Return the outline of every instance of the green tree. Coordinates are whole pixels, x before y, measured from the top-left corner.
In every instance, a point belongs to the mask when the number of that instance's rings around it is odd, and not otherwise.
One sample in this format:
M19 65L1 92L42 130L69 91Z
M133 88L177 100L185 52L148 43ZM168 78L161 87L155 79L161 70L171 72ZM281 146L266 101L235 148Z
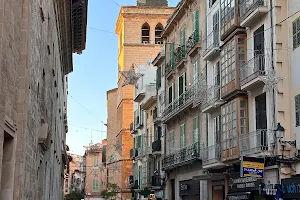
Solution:
M65 200L79 200L84 199L84 195L83 194L79 192L74 191L66 195L65 196Z
M116 199L117 196L120 191L120 189L118 185L116 184L108 183L107 185L107 189L102 191L101 194L104 199L108 200L112 200Z

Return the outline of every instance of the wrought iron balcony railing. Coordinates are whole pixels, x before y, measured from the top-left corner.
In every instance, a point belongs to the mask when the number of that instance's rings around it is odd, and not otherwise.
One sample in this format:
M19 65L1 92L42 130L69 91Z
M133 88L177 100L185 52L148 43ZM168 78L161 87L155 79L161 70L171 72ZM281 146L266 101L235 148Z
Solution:
M206 98L204 102L203 103L202 109L203 108L204 108L214 104L216 101L220 100L220 85L210 85L212 86L207 86Z
M176 49L175 58L175 65L177 65L184 57L185 59L186 53L186 49L185 45L183 45L181 46Z
M243 20L247 17L256 9L262 6L267 6L267 1L265 0L243 0L239 5L239 11L241 19L242 20Z
M199 143L194 143L193 145L183 148L168 155L167 155L163 158L162 165L162 166L164 170L173 169L177 167L185 165L190 164L197 161L201 159L200 148L200 147Z
M257 55L242 66L240 68L240 82L241 86L242 86L248 83L256 78L261 75L265 75L265 55L261 54L259 54Z
M207 35L207 36L203 41L203 49L204 47L203 55L207 54L210 51L214 48L220 47L219 46L219 31L212 31L211 33Z
M274 131L269 130L265 129L261 129L254 131L247 134L242 134L238 137L240 137L240 154L245 156L249 155L253 155L262 153L266 153L270 151L271 149L270 145L271 141L274 141Z
M203 166L213 164L219 162L221 159L221 144L217 144L203 148L202 153L202 162Z
M190 87L177 98L171 103L166 106L163 112L163 119L165 120L169 118L170 118L183 110L184 108L193 103L193 98L195 94L195 90L197 86L197 84L194 84Z
M174 68L176 67L172 66L171 61L168 63L166 63L165 72L166 77L169 73L174 72L175 72L175 69Z
M186 49L188 53L200 40L200 35L199 31L194 31L193 33L188 39L186 45Z

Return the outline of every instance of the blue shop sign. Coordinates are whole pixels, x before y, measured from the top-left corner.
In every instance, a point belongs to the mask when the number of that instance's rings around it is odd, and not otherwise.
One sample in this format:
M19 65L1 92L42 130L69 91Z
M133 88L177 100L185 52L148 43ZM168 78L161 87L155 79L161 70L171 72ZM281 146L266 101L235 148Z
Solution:
M291 177L293 178L283 179L282 180L281 189L283 198L293 198L297 199L300 198L300 177Z

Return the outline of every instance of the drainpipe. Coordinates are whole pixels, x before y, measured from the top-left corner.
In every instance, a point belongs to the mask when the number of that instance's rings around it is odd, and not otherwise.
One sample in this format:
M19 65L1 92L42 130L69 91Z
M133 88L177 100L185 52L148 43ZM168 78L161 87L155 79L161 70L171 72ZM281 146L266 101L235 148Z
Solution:
M270 0L270 14L271 34L271 66L273 70L275 70L274 61L274 32L273 11L273 0ZM274 126L271 128L274 128L276 123L276 93L275 89L272 89L273 106L273 120ZM280 175L280 168L281 166L280 163L277 169L277 183L280 184L281 184ZM277 137L277 132L275 132L275 151L277 154L278 150Z

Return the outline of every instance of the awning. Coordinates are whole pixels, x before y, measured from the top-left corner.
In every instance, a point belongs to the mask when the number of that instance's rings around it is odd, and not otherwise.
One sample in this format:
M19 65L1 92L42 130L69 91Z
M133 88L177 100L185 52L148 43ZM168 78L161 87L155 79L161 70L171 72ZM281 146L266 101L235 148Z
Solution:
M250 198L250 196L251 192L242 192L238 193L228 193L227 196L227 198L225 199L230 200L249 200Z

